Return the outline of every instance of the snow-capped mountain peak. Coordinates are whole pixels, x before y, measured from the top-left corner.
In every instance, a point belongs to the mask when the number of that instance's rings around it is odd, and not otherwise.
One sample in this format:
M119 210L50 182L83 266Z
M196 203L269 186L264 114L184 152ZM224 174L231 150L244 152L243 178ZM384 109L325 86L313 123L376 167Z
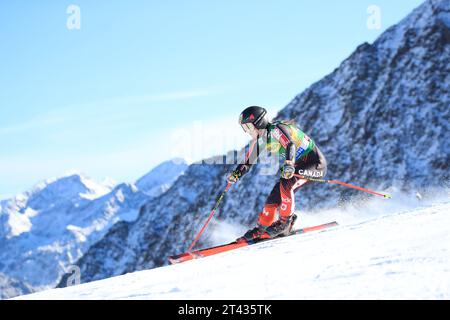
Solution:
M148 173L136 181L136 186L143 192L151 196L162 193L167 190L169 186L173 184L174 180L178 178L185 171L188 166L185 160L181 158L177 158L164 162L154 168Z
M440 28L446 29L450 28L450 1L446 0L427 0L410 14L398 23L391 27L376 40L373 45L379 49L384 54L380 57L394 58L396 54L398 54L408 49L417 36L432 29L435 31Z
M29 205L35 205L39 206L40 202L44 203L58 199L62 201L65 199L71 199L79 197L92 200L101 196L111 191L111 187L107 185L94 181L82 173L76 172L71 172L59 178L51 178L39 183L24 195L28 197Z
M150 172L142 181L142 187L147 182L153 189L147 189L143 192L133 183L117 183L110 178L98 183L77 171L70 172L59 178L48 179L38 184L29 191L20 194L11 199L0 201L0 276L4 274L3 279L0 277L0 287L5 288L0 297L9 297L16 292L24 293L53 286L66 271L66 267L78 260L91 245L96 242L115 224L120 221L133 222L138 216L142 205L152 197L160 196L181 173L183 168L182 161L164 163ZM163 176L160 180L158 174Z
M35 185L31 190L20 194L11 199L1 201L0 208L0 216L5 215L0 221L2 229L6 238L14 237L31 230L33 224L32 220L41 213L51 210L58 210L59 215L66 213L65 209L69 206L77 206L81 205L86 201L98 198L111 191L108 187L98 183L79 173L71 173L60 178L56 178L48 179Z

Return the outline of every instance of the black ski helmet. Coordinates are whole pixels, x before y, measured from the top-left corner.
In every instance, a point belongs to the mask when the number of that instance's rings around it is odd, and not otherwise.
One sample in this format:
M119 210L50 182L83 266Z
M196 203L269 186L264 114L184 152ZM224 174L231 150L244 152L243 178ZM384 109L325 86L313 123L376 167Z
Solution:
M244 131L247 131L245 125L248 124L253 124L253 126L257 129L266 129L269 123L267 115L267 110L261 107L257 106L251 106L247 108L241 113L239 120L240 125L243 127Z

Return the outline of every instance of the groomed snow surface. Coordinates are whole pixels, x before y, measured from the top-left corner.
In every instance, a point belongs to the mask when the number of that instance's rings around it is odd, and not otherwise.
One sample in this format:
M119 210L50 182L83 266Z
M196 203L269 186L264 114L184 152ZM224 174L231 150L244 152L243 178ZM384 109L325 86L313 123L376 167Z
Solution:
M419 205L414 208L403 209L385 208L384 199L371 201L371 205L350 210L321 213L300 220L298 227L337 220L342 224L332 229L280 239L193 261L134 273L62 289L55 289L20 297L18 299L450 299L450 201L447 195L443 200ZM365 215L378 207L381 213L369 218ZM347 218L355 215L359 211L361 215L360 220Z

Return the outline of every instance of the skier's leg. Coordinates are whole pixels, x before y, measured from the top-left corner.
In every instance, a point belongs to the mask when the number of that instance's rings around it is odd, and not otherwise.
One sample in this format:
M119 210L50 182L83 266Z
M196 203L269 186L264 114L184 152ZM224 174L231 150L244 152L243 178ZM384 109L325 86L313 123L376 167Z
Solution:
M289 218L293 213L295 209L295 199L294 192L302 186L308 182L308 180L300 179L295 177L288 180L284 179L280 179L280 188L281 202L279 211L280 213L280 218L285 219Z
M280 219L272 224L267 230L267 232L272 238L280 235L285 235L289 233L295 221L296 217L294 213L295 207L295 200L294 193L301 187L308 183L309 180L294 177L290 179L280 179L280 204L279 211ZM326 174L327 166L326 159L316 146L309 154L295 163L296 172L302 175L310 175L313 177L322 177Z
M270 226L274 221L276 217L276 213L278 206L277 204L265 204L263 210L259 215L257 224L261 226L266 227Z
M280 182L276 183L268 197L264 206L263 210L260 214L258 220L258 225L265 227L269 226L273 223L276 218L276 212L281 202L280 191L279 193L280 187L279 188Z
M267 199L264 207L257 220L256 227L247 231L242 238L246 240L251 240L259 238L265 233L267 227L268 227L272 224L276 217L276 212L278 207L280 203L279 181L274 187L269 195Z
M291 231L297 217L294 213L295 207L295 201L294 192L304 185L310 181L294 177L290 179L280 179L280 185L279 189L281 204L280 202L279 211L280 215L279 219L270 226L266 231L270 237L275 237L283 235L288 235Z
M294 213L295 205L295 201L294 192L303 185L305 185L309 180L300 179L295 177L290 179L280 179L280 191L281 203L279 208L280 216L278 220L268 227L266 231L270 237L275 237L283 235L288 235L292 229L294 223L297 217Z
M295 164L296 172L306 176L309 175L314 178L322 178L326 175L327 169L327 163L325 158L319 149L315 147L308 156L300 160ZM298 189L310 181L308 180L302 179L295 177L288 180L284 179L280 179L280 192L281 196L280 217L286 218L292 215L295 209L295 199L294 194Z

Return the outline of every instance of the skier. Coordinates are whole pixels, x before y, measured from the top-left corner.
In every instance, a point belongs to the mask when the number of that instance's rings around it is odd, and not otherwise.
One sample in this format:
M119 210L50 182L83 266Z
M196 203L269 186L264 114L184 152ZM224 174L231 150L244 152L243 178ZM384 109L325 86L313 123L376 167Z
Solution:
M245 109L240 115L239 122L242 127L252 138L251 146L245 163L241 163L227 178L228 183L235 183L247 173L260 155L260 150L276 153L285 160L281 168L281 176L266 200L263 210L260 214L255 227L246 232L244 236L237 240L254 240L263 236L272 238L289 234L297 217L294 213L295 204L294 193L309 181L293 175L297 174L311 178L323 178L327 170L327 161L313 140L303 132L291 121L283 121L269 122L266 109L256 106L252 106ZM276 216L278 210L278 220Z

